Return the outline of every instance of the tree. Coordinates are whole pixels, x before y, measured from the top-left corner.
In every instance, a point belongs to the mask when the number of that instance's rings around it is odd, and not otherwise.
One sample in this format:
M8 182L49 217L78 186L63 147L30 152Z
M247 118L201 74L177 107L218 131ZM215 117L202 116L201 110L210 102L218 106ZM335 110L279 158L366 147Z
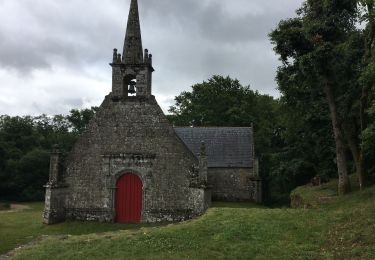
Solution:
M266 202L270 204L289 203L289 192L296 187L307 183L316 175L331 176L335 174L334 165L335 149L328 108L323 91L317 87L312 93L308 87L301 85L303 74L292 73L297 67L290 66L281 68L278 74L279 88L284 95L279 100L253 91L248 87L242 86L239 82L228 77L215 76L207 81L193 86L191 91L186 91L177 97L175 105L171 107L169 118L174 125L181 126L248 126L254 123L255 130L255 141L256 153L260 160L260 173L263 179Z
M374 150L375 144L375 102L373 102L371 107L370 107L368 111L370 124L368 126L363 132L362 135L362 147L364 156L369 159L368 160L369 166L368 165L369 172L373 175L375 172L375 148Z
M71 114L67 116L60 115L52 116L43 115L35 117L26 116L20 117L0 116L0 199L13 200L39 200L43 199L44 193L43 185L48 181L49 169L49 154L51 147L55 144L59 144L62 149L66 152L70 151L79 136L84 130L87 124L95 114L96 108L91 109L77 110L72 110Z
M24 186L17 181L19 162L25 154L31 151L34 147L39 145L39 138L33 126L33 121L31 117L16 117L2 116L0 120L0 149L2 152L2 165L0 173L0 198L15 199Z
M74 109L70 111L70 115L67 116L67 118L70 123L72 127L74 132L78 134L82 134L89 122L94 116L97 111L98 111L98 107L93 107L90 109L85 109L77 110L79 109Z
M17 163L16 167L15 176L13 176L14 181L17 185L18 193L20 197L14 199L22 198L25 201L34 201L43 200L44 196L44 192L43 185L45 185L49 177L49 161L50 155L49 151L40 149L41 148L36 148L31 151L25 154Z
M369 164L370 159L366 161L366 157L370 157L368 159L374 158L367 152L373 125L369 123L369 119L374 119L371 117L372 109L369 108L374 97L375 79L375 52L374 48L375 38L375 4L373 0L359 0L359 3L362 8L361 10L361 20L367 23L364 32L363 30L364 45L363 66L360 84L361 82L360 105L359 113L360 125L360 129L362 137L362 141L357 147L356 162L360 171L358 171L360 185L361 189L369 184Z
M193 126L197 127L204 126L238 126L249 127L254 123L255 133L256 150L266 152L272 145L272 135L277 132L277 111L279 108L278 101L267 95L262 95L255 91L252 91L249 86L242 86L238 80L216 75L202 83L193 85L191 92L185 91L175 98L175 105L171 106L169 112L172 114L168 116L171 122L176 126Z
M335 143L337 171L339 178L338 192L341 196L350 190L346 152L345 136L342 128L344 121L340 111L339 99L345 94L348 82L346 73L348 69L347 54L344 47L348 40L355 31L355 19L357 12L357 2L353 0L332 1L328 0L308 0L298 12L299 17L280 22L279 27L270 34L271 40L275 45L274 50L278 53L283 64L279 69L279 78L288 79L278 83L283 84L281 88L285 95L300 89L307 94L323 93L328 106ZM294 84L291 89L284 83L298 79L298 84Z

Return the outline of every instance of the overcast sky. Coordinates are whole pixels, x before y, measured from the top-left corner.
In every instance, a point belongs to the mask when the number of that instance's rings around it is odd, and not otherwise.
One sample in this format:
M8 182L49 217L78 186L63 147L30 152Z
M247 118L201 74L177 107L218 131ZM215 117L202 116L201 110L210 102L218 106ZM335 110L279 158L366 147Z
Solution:
M111 90L111 67L107 64L111 61L113 48L122 49L130 0L0 0L0 113L13 115L64 114L73 109L100 105L103 99ZM215 74L226 75L239 79L243 85L248 85L262 93L278 96L274 79L279 62L273 51L267 35L277 25L280 20L295 16L295 10L301 6L303 0L138 0L139 4L143 44L153 55L154 68L153 91L165 112L173 102L174 97L194 84L206 80Z

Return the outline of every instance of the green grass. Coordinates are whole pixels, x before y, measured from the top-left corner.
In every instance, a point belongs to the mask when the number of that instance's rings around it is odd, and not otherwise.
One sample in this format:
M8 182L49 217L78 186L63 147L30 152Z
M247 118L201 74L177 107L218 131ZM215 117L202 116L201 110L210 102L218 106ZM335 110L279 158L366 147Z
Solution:
M293 201L296 201L299 207L312 208L317 208L327 203L332 202L337 199L337 181L335 180L324 184L320 186L314 186L308 185L299 187L292 191L291 194L292 205L294 204ZM350 178L351 187L353 191L359 191L359 186L358 178L354 173Z
M109 231L119 229L122 225L106 224L99 224L67 223L55 226L44 226L40 224L41 204L34 204L32 209L8 215L8 219L12 224L6 229L9 235L4 235L4 216L0 216L0 241L9 238L10 233L15 232L24 239L20 243L31 240L30 236L36 238L43 234L72 234L68 237L54 236L45 237L34 245L17 251L13 259L50 259L52 255L54 259L216 259L375 259L375 187L361 192L355 192L342 198L336 198L315 209L292 209L288 208L272 209L241 203L216 203L204 216L184 223L155 227L135 227L131 230ZM332 182L331 186L333 191L336 187ZM305 186L307 193L312 191ZM15 230L17 227L24 230ZM30 222L34 223L29 227ZM103 233L98 232L111 231Z
M85 223L79 222L68 222L49 226L42 224L42 212L44 205L43 203L24 203L30 208L17 211L6 212L4 211L0 212L0 255L3 254L16 247L47 235L79 235L106 232L127 229L138 229L144 225L125 225L105 223L97 223L89 222Z

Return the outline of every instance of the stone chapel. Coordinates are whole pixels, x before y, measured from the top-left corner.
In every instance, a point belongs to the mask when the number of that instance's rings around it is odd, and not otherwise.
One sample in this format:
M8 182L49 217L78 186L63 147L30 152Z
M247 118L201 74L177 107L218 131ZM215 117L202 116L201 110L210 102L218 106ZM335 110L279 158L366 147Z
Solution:
M253 127L174 128L168 121L152 93L152 75L153 71L152 56L147 49L143 51L137 0L131 0L131 4L122 54L114 48L112 63L112 92L106 96L97 113L70 152L65 157L56 145L51 153L49 181L46 185L44 223L51 224L67 220L83 220L125 223L138 223L186 220L203 214L210 205L212 199L230 201L250 201L261 202L261 180L258 176L257 161L254 156Z

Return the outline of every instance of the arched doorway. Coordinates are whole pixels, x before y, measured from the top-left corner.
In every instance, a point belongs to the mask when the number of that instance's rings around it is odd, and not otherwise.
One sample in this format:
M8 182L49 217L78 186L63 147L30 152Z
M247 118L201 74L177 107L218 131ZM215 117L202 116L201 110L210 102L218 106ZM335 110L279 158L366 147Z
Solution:
M127 173L118 179L116 185L116 222L121 223L140 223L141 219L142 205L143 197L142 186L142 182L140 178L136 175L131 173Z

